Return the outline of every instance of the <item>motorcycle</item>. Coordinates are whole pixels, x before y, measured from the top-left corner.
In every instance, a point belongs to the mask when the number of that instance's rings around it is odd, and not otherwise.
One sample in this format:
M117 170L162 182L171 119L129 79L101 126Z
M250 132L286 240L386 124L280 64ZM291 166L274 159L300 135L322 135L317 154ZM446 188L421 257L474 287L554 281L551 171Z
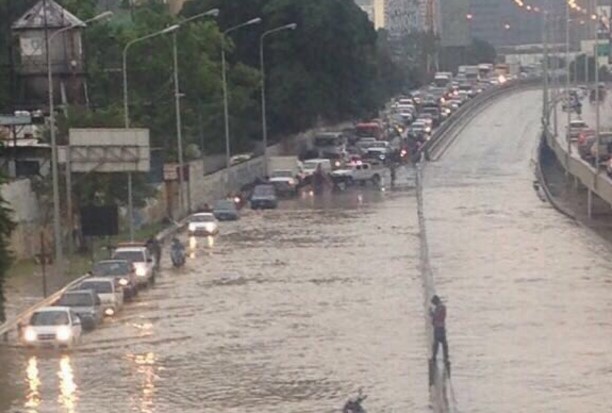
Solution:
M365 409L363 408L361 404L367 397L367 395L362 395L360 391L359 394L355 399L349 399L345 404L342 410L342 413L366 413Z
M186 260L186 255L184 247L181 245L174 244L171 249L170 253L171 257L171 260L174 267L181 267L185 264Z

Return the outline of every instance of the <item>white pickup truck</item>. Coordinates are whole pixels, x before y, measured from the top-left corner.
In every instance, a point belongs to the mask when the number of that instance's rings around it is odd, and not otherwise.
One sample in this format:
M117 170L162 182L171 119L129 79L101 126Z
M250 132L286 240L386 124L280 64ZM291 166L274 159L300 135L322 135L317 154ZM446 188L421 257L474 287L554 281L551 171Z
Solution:
M377 186L380 185L384 174L384 166L363 162L357 162L357 163L350 165L345 168L337 169L330 174L333 181L336 185L343 184L347 186L356 183L364 184L370 182Z

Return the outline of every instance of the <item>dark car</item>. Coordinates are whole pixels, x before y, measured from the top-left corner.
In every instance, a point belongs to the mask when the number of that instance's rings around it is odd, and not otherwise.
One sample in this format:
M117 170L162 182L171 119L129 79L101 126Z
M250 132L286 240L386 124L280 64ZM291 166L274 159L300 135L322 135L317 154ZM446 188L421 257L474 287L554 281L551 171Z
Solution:
M264 185L257 185L254 189L250 199L250 204L252 209L272 209L277 208L278 204L278 199L274 185L266 184Z
M441 115L440 110L436 107L424 107L422 110L422 114L430 114L435 128L436 127L441 123Z
M99 261L94 264L91 272L94 277L113 277L123 289L124 293L124 298L128 299L132 298L138 294L138 280L134 268L131 263L125 260L106 260L102 261Z
M102 322L103 315L101 301L98 295L93 290L75 290L65 292L57 302L55 305L59 306L68 307L78 315L82 323L83 329L88 330L93 330L96 326Z
M220 200L215 203L213 210L213 213L216 219L220 221L238 220L239 216L235 201L233 200Z

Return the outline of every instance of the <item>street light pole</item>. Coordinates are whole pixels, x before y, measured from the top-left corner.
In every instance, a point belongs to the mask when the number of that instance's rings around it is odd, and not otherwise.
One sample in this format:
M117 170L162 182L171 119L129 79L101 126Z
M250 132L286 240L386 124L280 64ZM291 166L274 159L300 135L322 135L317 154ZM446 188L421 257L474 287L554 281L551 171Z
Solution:
M51 45L54 38L59 35L80 26L80 24L74 24L57 30L47 37L46 46L46 55L49 109L50 132L51 150L52 148L51 161L52 176L53 204L53 222L56 266L58 273L63 273L63 257L61 227L60 202L59 185L58 160L58 152L55 127L55 113L54 102L53 79L51 64ZM107 11L83 22L84 25L111 16L113 12ZM47 7L44 11L46 22ZM69 187L66 191L70 191Z
M175 95L176 126L178 153L178 157L179 169L178 173L179 187L179 217L182 218L184 211L184 198L183 194L184 168L182 134L181 120L180 99L180 92L178 72L177 41L177 34L175 30L172 34L173 42L173 64Z
M177 25L173 25L161 30L133 40L127 43L123 50L122 57L123 90L124 118L124 126L127 130L130 126L128 95L127 59L127 53L130 47L136 43L161 35L175 31L181 26ZM133 217L133 194L132 173L128 171L128 219L130 240L133 241L134 236Z
M226 158L226 175L225 179L226 189L227 191L229 184L229 174L231 150L230 144L229 121L228 96L226 67L225 46L225 39L228 34L243 27L261 23L261 18L257 17L223 31L221 52L222 64L222 81L223 93L224 115Z
M267 31L262 34L260 38L260 61L261 83L261 97L262 119L262 132L264 167L264 176L268 176L267 134L266 96L265 90L266 80L264 50L264 41L267 36L284 30L294 30L298 27L296 23L292 23L273 29Z
M565 13L566 20L565 27L566 31L565 36L565 49L566 83L566 95L567 129L567 134L566 138L567 142L567 151L568 157L571 153L571 141L569 133L569 129L571 118L570 93L571 80L570 67L570 9L569 2L566 2ZM577 69L575 63L574 67L575 71Z
M543 108L542 115L543 121L547 126L549 123L548 111L549 103L549 81L548 58L548 13L547 11L544 11L542 15L542 25L543 47L543 59L542 63L543 77Z

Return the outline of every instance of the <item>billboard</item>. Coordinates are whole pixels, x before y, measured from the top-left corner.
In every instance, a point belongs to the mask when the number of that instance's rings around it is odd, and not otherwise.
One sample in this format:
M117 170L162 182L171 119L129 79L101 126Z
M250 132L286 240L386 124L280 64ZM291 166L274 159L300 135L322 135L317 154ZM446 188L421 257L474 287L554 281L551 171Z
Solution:
M150 172L150 152L149 129L123 129L93 128L91 129L69 129L69 135L68 158L70 162L71 171L83 173L92 172L108 173L117 172Z
M470 0L461 0L443 1L436 2L438 6L440 39L442 47L465 47L471 45L471 37L470 22L467 17L470 13Z

